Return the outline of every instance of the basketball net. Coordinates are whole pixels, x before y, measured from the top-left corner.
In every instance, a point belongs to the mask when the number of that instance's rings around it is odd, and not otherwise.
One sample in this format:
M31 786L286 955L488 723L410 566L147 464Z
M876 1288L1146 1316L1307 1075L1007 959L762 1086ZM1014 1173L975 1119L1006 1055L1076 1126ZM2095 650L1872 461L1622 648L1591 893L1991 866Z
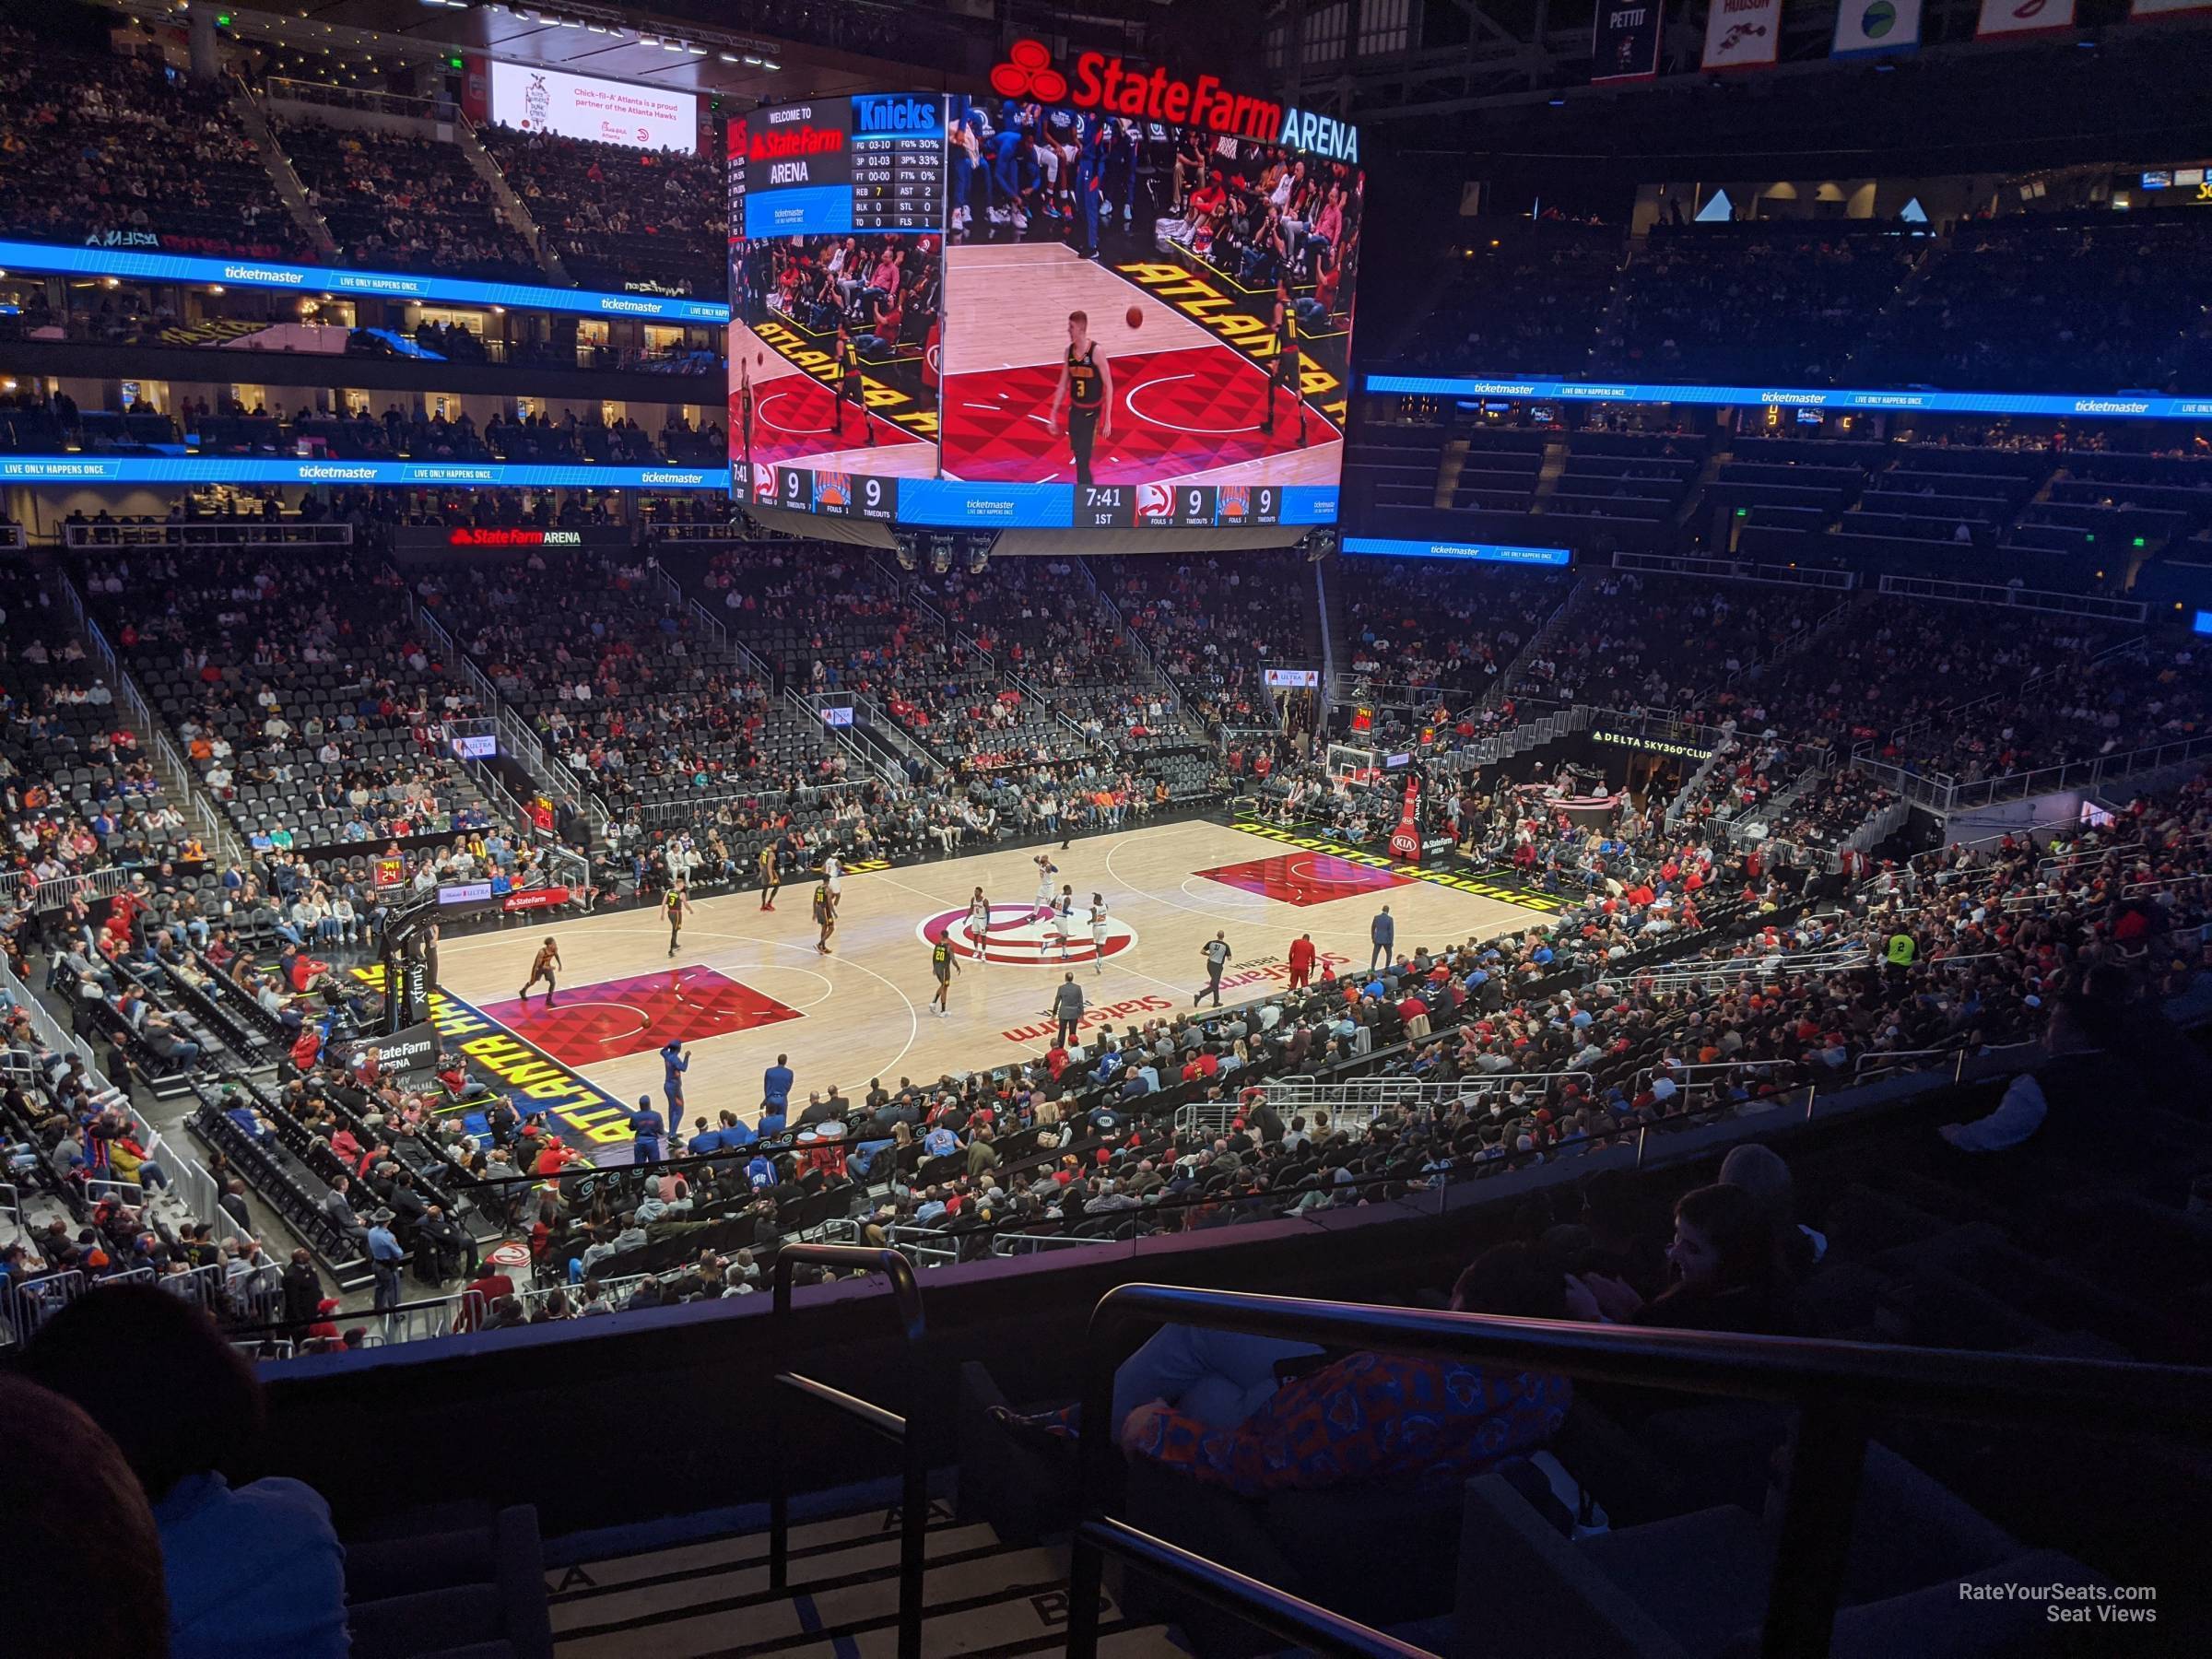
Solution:
M1418 863L1421 852L1420 839L1416 823L1418 781L1410 775L1406 786L1401 820L1389 843L1392 854L1402 861Z

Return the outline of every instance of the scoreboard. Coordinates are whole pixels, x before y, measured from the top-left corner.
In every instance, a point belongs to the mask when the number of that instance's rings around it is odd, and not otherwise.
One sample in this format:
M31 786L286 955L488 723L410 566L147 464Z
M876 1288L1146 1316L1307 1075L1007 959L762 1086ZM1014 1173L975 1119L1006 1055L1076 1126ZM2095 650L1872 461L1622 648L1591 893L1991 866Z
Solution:
M1207 528L1284 524L1284 488L1274 485L1253 484L1216 485L1146 483L1142 484L1079 487L1076 491L1074 524L1077 528Z
M942 96L875 94L846 98L826 98L753 113L746 122L742 199L744 234L749 239L885 230L936 232L944 229L947 150ZM733 167L733 195L738 193Z

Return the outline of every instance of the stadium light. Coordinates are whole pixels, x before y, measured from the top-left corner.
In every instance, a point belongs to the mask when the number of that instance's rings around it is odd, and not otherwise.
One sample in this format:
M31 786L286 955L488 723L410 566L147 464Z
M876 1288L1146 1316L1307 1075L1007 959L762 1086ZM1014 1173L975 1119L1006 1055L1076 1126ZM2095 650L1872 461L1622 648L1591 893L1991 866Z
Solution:
M782 65L778 62L763 59L761 66L766 70L771 72L780 71Z

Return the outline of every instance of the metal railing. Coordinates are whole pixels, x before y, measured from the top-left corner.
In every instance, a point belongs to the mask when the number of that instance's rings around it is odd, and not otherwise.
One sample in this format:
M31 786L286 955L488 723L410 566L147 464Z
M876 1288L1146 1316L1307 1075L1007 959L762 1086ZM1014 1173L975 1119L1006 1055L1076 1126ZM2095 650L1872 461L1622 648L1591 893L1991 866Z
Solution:
M1370 1124L1384 1112L1401 1109L1446 1110L1457 1102L1508 1092L1516 1082L1547 1089L1573 1080L1588 1090L1594 1083L1594 1074L1582 1068L1541 1073L1474 1073L1453 1081L1439 1082L1403 1077L1370 1077L1326 1082L1316 1078L1294 1078L1253 1086L1280 1117L1326 1112L1335 1128ZM1183 1113L1209 1105L1234 1106L1234 1102L1194 1102L1178 1112L1179 1126ZM1194 1117L1194 1127L1208 1126Z
M2097 595L2053 591L2012 588L2004 585L1885 574L1879 579L1878 592L1884 594L2071 615L2136 624L2146 622L2148 608L2143 602L2112 599Z
M900 1659L920 1659L922 1650L923 1587L929 1501L927 1481L931 1445L912 1413L904 1417L797 1372L781 1372L775 1382L851 1417L901 1448L900 1538L897 1653ZM910 1357L925 1336L924 1314L912 1267L899 1252L835 1244L785 1243L776 1256L771 1325L776 1351L787 1353L798 1350L792 1322L793 1272L801 1264L883 1273L888 1280ZM769 1571L771 1591L781 1594L789 1590L789 1474L785 1435L768 1436L771 1481Z
M2110 755L1964 782L1942 773L1914 771L1890 762L1855 758L1853 764L1908 802L1945 814L1991 806L2003 801L2104 786L2131 777L2212 756L2212 734Z
M1713 580L1824 588L1844 592L1858 586L1858 573L1841 570L1761 564L1754 561L1688 555L1617 551L1612 555L1612 568L1637 573L1691 576Z
M1426 1651L1233 1571L1206 1556L1144 1533L1108 1513L1119 1424L1112 1421L1114 1370L1144 1332L1168 1323L1356 1351L1377 1350L1480 1364L1501 1372L1547 1374L1770 1403L1798 1410L1797 1432L1773 1548L1760 1651L1767 1659L1817 1659L1827 1653L1856 1515L1860 1474L1873 1420L1909 1417L2086 1434L2166 1435L2200 1446L2212 1442L2212 1370L2067 1358L1901 1347L1831 1340L1665 1330L1394 1308L1135 1284L1112 1288L1093 1310L1086 1356L1066 1651L1069 1659L1095 1659L1100 1645L1103 1561L1109 1553L1293 1645L1328 1654L1430 1659Z
M351 547L355 542L353 524L341 522L255 519L234 521L182 521L136 523L66 523L62 525L62 547L72 551L120 548L210 549L264 546Z

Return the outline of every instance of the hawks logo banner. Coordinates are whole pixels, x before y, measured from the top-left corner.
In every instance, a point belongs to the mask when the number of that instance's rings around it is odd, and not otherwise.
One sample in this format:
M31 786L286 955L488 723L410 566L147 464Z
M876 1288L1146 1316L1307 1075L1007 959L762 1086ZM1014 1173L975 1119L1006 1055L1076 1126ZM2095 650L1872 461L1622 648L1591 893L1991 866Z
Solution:
M2074 27L2075 0L1982 0L1976 32L1976 39L2067 30Z
M1597 0L1594 23L1592 82L1595 83L1653 78L1656 74L1663 28L1663 0Z
M1849 57L1911 52L1918 46L1921 25L1921 0L1840 0L1831 56Z
M1776 64L1781 29L1782 0L1711 0L1701 66L1707 70L1766 67Z

